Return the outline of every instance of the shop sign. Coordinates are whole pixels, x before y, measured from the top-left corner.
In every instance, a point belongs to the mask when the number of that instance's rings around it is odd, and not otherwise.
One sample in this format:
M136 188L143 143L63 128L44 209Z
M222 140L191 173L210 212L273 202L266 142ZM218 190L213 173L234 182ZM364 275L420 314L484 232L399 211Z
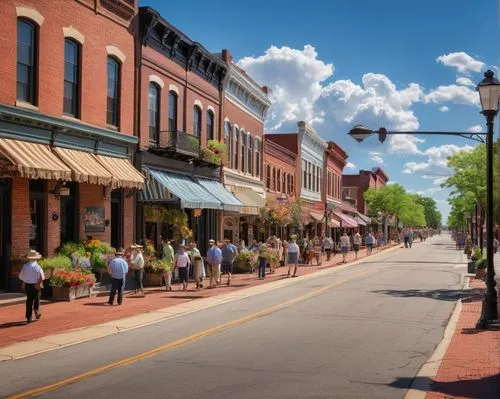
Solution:
M105 211L104 207L85 207L85 232L105 232Z

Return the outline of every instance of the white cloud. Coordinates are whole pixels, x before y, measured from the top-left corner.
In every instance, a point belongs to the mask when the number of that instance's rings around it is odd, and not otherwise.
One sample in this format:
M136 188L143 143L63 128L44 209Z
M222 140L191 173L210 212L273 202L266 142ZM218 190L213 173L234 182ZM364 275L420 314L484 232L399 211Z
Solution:
M437 185L441 184L447 176L451 175L451 171L447 165L447 158L452 155L460 151L469 151L475 148L467 145L460 147L453 144L447 144L439 146L434 146L427 149L424 153L428 158L426 162L406 162L402 173L407 174L418 174L427 179L434 179L434 184Z
M449 110L450 109L446 106L443 106L439 108L439 111L445 113L443 112L448 112Z
M431 103L429 102L438 103L449 102L457 104L474 105L479 105L479 96L476 91L472 90L465 86L460 86L452 84L447 86L439 86L435 89L428 93L424 98L425 103Z
M356 165L354 163L350 162L349 162L345 165L345 169L349 169L353 170L356 169Z
M416 194L424 196L429 196L438 192L443 191L443 189L439 187L433 187L429 188L421 190L415 190L411 189L407 191L411 193L413 194Z
M475 125L470 127L467 129L467 132L472 133L479 133L483 131L483 128L479 125Z
M462 73L475 72L480 72L484 66L483 62L476 60L465 52L453 52L448 54L439 56L436 61L450 67L456 68L458 72Z
M475 86L471 79L466 77L459 77L456 80L457 85L470 86L474 87Z
M418 143L422 143L426 141L413 135L394 135L390 137L388 151L389 154L423 154L418 148Z
M383 165L384 163L384 159L382 158L382 154L378 152L370 152L370 160L371 160L380 165Z

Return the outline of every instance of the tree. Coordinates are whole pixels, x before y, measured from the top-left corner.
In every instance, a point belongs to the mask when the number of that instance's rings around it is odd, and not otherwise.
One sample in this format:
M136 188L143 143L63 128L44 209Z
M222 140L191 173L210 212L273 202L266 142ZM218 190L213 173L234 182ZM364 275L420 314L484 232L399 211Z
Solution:
M436 201L431 198L415 194L413 195L414 201L418 204L422 205L424 207L424 211L426 223L427 227L431 227L436 229L440 227L442 222L442 217L441 213L437 209Z

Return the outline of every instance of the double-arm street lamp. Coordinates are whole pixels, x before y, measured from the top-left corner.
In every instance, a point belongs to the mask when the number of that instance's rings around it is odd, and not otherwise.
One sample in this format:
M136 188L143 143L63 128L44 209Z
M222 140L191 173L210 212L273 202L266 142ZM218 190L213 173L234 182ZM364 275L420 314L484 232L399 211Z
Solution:
M487 328L491 326L498 326L497 299L493 253L493 142L494 135L493 130L494 120L498 112L499 101L500 97L500 82L494 78L494 74L490 69L484 73L484 79L478 84L477 89L479 93L482 110L482 114L486 117L487 133L420 131L387 131L384 127L377 130L371 130L361 125L357 125L347 133L357 141L361 142L371 135L377 134L381 143L385 141L387 135L433 135L440 136L445 135L454 136L458 136L477 141L482 143L486 143L487 155L487 212L486 225L487 243L486 247L487 251L487 268L486 291L484 297L481 316L476 326L478 328Z

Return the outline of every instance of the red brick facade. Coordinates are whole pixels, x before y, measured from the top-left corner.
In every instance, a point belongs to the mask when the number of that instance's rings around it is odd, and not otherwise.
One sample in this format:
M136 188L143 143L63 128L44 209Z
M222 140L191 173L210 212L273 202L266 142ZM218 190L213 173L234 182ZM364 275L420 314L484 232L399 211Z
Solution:
M325 160L325 164L323 176L324 181L323 184L323 193L324 203L329 202L338 206L340 206L342 201L342 180L343 168L346 166L347 154L340 146L333 142L329 142L326 152Z
M264 138L264 181L266 188L268 200L270 199L287 198L291 200L296 198L296 192L297 188L296 179L296 170L297 158L295 154L271 140L270 140L267 134Z
M388 177L381 168L375 168L370 171L362 170L356 175L342 175L342 181L343 189L342 191L343 199L351 202L353 201L359 212L366 215L368 212L368 208L364 200L364 193L370 188L381 188L387 183Z

